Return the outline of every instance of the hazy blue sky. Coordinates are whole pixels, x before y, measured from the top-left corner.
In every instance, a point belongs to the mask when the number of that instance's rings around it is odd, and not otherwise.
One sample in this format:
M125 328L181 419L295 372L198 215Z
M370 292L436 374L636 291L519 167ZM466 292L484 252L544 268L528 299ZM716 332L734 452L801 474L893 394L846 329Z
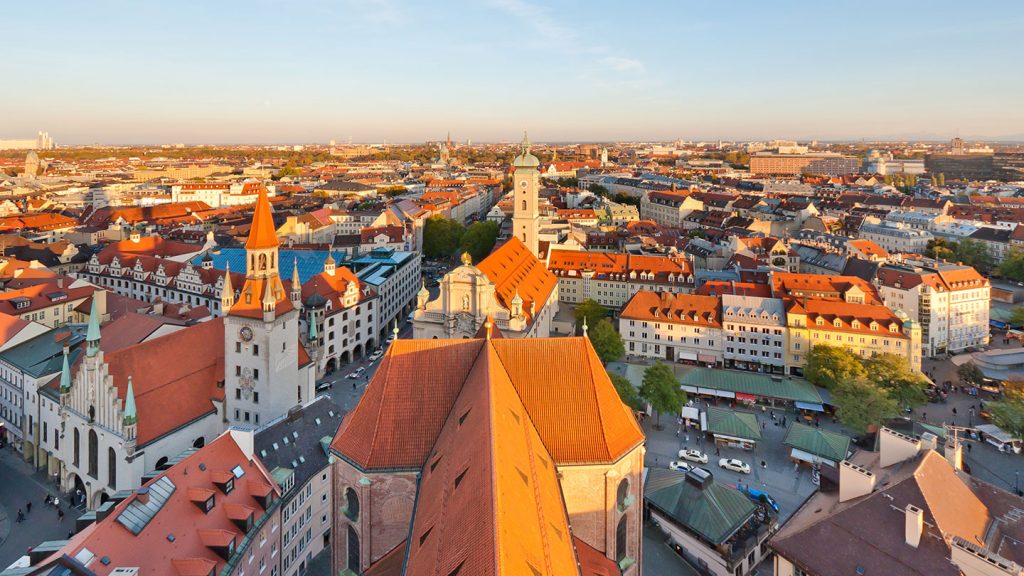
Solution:
M59 0L4 2L0 50L4 56L0 108L0 137L27 137L44 128L61 143L267 142L414 141L442 138L448 129L457 140L513 140L526 127L534 140L845 138L952 136L1024 138L1024 4L1020 1L748 1L720 2L669 0L663 2L500 0L469 2L415 2L411 0L169 0L163 1Z

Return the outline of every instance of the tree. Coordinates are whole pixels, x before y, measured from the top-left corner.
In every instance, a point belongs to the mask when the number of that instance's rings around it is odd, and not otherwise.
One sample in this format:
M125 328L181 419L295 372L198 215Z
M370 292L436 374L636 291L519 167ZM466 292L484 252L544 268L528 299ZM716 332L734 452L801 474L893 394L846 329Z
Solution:
M912 371L906 358L890 353L884 353L865 360L863 365L871 382L887 391L890 397L904 407L913 407L927 403L927 397L924 392L928 384L928 380L921 374Z
M665 412L678 414L687 400L687 396L676 379L671 367L661 362L657 362L645 370L642 385L639 391L640 396L651 404L653 408L658 414L655 428L660 429L660 415Z
M462 226L455 221L436 214L427 220L424 227L423 251L425 256L431 258L450 257L459 245L463 232Z
M610 191L605 187L601 185L597 184L593 184L588 188L591 193L597 196L604 197L610 197Z
M1016 281L1024 281L1024 251L1017 247L1011 247L1003 261L999 266L997 270L999 274Z
M862 433L868 431L870 426L877 425L887 419L895 416L898 412L897 401L890 397L887 391L864 378L856 378L842 383L832 393L832 398L837 410L837 416L840 422L852 429Z
M470 254L476 262L481 260L489 254L493 248L499 232L499 227L496 222L488 220L471 224L466 230L461 239L461 250Z
M987 406L993 422L1002 429L1017 438L1024 437L1024 393L1007 391L1003 400L989 402Z
M601 318L595 326L588 328L588 336L598 356L604 364L620 359L625 355L625 349L622 337L608 318Z
M637 390L629 380L625 377L613 372L609 372L608 374L622 402L635 411L641 411L644 407L644 403Z
M961 382L968 385L979 385L984 379L984 373L972 362L967 362L959 367L957 370L957 375Z
M845 348L822 344L813 346L807 357L804 374L808 381L829 390L835 390L842 384L853 380L867 378L867 373L859 359Z
M956 244L942 238L935 238L928 241L923 254L927 257L934 259L953 259L955 255Z
M955 259L966 265L972 266L980 273L987 275L992 271L994 264L994 260L986 245L981 241L965 238L958 243L954 252Z
M588 298L578 305L575 309L574 313L575 319L578 325L582 325L585 317L588 328L596 327L599 321L608 316L608 310L603 306L594 300Z

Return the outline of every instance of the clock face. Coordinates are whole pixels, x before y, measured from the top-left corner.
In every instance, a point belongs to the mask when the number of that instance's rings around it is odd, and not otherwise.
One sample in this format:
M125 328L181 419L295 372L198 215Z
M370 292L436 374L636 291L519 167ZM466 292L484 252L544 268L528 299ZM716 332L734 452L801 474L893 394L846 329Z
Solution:
M253 332L251 328L247 326L243 326L239 331L239 337L242 341L247 342L251 341L253 338Z
M527 187L528 183L525 180L520 183L520 187L524 189Z

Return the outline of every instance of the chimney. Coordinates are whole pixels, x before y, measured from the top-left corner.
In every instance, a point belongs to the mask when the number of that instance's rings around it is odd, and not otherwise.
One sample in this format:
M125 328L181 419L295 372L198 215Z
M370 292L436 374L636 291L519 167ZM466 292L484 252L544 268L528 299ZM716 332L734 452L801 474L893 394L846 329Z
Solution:
M905 540L908 545L917 548L921 539L923 531L923 511L912 504L907 504L905 511Z
M923 432L920 437L922 450L936 450L938 446L938 437L934 434L930 432Z
M142 504L147 504L149 501L149 488L140 488L136 493L136 501Z
M962 445L958 440L954 439L945 444L944 456L956 472L962 470Z
M884 468L894 464L908 460L914 457L920 452L922 443L921 441L910 437L885 427L879 431L880 445L880 466Z
M839 472L839 501L844 502L856 498L870 494L874 489L876 481L876 476L870 471L847 460L840 461Z

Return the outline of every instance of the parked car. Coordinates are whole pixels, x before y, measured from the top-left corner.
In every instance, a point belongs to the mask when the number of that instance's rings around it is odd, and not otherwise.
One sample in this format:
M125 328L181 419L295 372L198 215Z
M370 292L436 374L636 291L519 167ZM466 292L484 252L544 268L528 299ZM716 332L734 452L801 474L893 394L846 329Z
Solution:
M677 461L671 461L669 464L669 469L678 471L687 472L694 468L693 466L685 462Z
M329 381L322 381L324 382L317 383L315 387L316 391L321 391L329 389L333 386L333 382Z
M745 474L750 474L751 470L750 466L743 462L737 459L723 458L719 460L719 466L728 470Z
M686 450L679 450L678 457L689 461L703 464L707 464L709 460L707 455L697 450L691 449Z
M348 379L355 379L359 377L359 373L355 372L353 372L346 375L347 380Z
M764 503L771 507L776 513L779 512L779 505L772 497L765 492L756 489L741 483L737 483L737 489L747 495L752 500L756 502Z
M377 351L379 352L375 352L369 356L369 360L370 362L374 362L383 356L382 352Z

